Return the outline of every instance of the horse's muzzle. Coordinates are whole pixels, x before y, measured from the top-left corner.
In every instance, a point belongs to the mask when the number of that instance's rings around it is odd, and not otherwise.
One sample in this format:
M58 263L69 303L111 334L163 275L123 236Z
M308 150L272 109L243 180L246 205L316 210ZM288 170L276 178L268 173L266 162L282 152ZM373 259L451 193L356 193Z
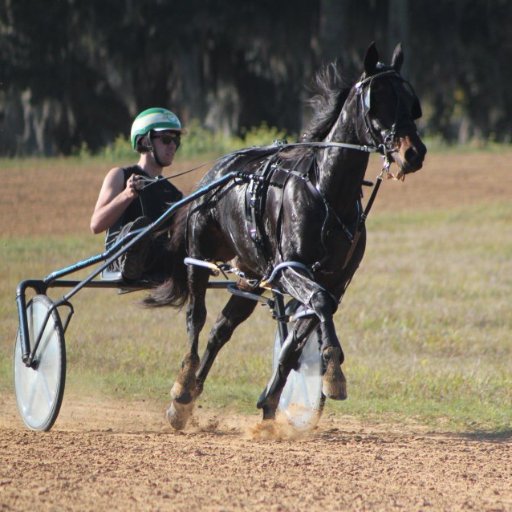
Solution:
M410 136L400 137L398 150L395 156L395 160L399 167L401 172L404 174L415 172L421 169L427 151L426 147L417 135L412 137Z

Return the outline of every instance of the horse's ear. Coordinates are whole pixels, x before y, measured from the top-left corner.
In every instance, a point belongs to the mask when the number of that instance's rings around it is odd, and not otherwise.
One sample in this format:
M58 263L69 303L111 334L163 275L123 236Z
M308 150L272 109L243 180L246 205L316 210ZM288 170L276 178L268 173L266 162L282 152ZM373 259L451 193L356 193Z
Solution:
M394 50L392 58L391 65L397 72L400 72L404 59L404 56L401 43L398 43Z
M375 72L379 57L375 42L372 42L368 48L364 60L364 69L367 76L371 75Z

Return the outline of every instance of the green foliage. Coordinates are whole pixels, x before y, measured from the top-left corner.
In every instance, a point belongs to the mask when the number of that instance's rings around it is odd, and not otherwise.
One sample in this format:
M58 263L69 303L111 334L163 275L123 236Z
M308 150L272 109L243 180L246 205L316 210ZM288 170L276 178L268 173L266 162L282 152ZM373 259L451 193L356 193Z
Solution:
M242 139L243 144L247 146L255 146L266 145L276 141L286 140L287 136L285 132L274 127L269 127L266 123L262 123L260 126L249 129L251 130L246 131Z
M244 126L257 126L263 122L297 133L301 129L304 88L311 83L317 64L340 58L347 79L354 80L362 70L363 50L375 39L383 62L389 62L393 47L400 40L405 41L404 75L416 88L423 105L424 117L418 122L421 131L444 141L461 143L494 141L510 143L512 131L512 104L508 87L512 80L512 47L509 43L509 28L512 22L512 2L486 0L370 2L325 0L257 2L219 2L215 0L190 0L183 2L112 0L108 2L64 0L44 2L4 1L0 10L0 133L0 155L84 155L89 151L96 153L129 126L134 114L162 100L186 119L207 119L217 133L226 129L238 134ZM216 154L225 151L223 140L210 140ZM204 139L196 141L199 152L207 151ZM317 23L318 13L322 13L322 23Z
M265 123L245 131L241 137L231 136L205 129L196 119L187 126L187 134L183 139L183 144L180 150L182 157L193 157L205 154L224 154L241 148L253 146L262 146L270 144L276 140L286 138L286 133L274 127L270 127Z
M186 134L183 138L178 154L178 158L194 158L199 156L212 155L216 156L228 153L241 148L253 146L261 146L270 144L277 140L286 139L286 133L274 127L270 127L265 123L245 131L241 137L227 135L223 133L205 129L198 120L194 120L186 126ZM108 161L117 162L133 159L135 154L128 139L119 134L114 142L99 151L97 156ZM86 160L90 156L90 152L84 143L77 156Z
M108 145L100 151L99 156L104 159L108 161L115 162L127 160L134 159L136 153L131 146L130 139L122 136L123 135L119 135L115 138L114 142Z

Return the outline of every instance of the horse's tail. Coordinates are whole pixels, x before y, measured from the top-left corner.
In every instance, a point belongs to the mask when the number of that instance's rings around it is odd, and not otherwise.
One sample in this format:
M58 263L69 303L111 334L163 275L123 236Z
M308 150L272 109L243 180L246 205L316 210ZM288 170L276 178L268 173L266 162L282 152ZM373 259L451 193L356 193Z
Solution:
M188 301L189 293L187 278L187 269L183 259L186 257L186 232L188 207L183 207L178 210L174 216L170 228L170 239L166 245L165 249L166 265L166 274L167 278L163 283L153 290L150 295L143 300L143 305L147 307L157 307L168 306L180 308Z

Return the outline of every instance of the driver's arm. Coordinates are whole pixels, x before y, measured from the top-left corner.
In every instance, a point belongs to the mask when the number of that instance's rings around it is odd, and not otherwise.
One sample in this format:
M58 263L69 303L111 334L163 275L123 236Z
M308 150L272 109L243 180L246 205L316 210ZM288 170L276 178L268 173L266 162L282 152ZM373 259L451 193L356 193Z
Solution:
M91 217L90 226L91 231L95 234L105 231L115 223L127 208L132 201L138 196L137 185L138 180L136 175L132 174L124 187L124 174L122 168L113 168L107 174L103 182L95 208Z

